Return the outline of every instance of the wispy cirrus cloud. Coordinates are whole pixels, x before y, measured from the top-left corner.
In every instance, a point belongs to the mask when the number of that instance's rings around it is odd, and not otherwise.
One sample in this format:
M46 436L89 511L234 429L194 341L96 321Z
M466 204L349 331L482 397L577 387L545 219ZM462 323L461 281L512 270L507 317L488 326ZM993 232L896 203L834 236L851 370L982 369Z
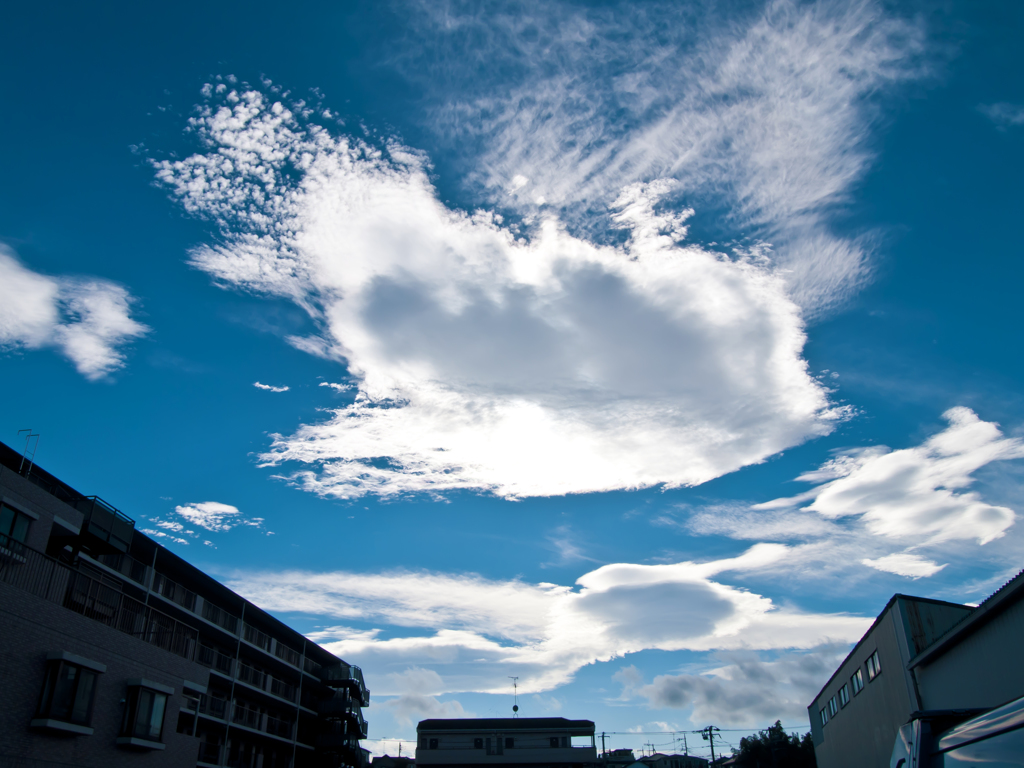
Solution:
M0 244L0 350L54 348L73 362L78 372L90 380L101 380L125 365L124 347L150 330L132 318L132 306L137 302L124 287L100 278L71 276L53 277L34 272L23 265L11 250Z
M259 389L275 393L281 393L289 391L290 387L286 385L282 386L276 386L264 384L257 381L253 383L253 386Z
M741 8L708 3L635 3L584 8L574 3L528 2L511 9L500 3L420 3L413 45L404 45L396 64L425 91L436 131L457 145L470 185L485 189L496 204L535 214L545 205L561 208L573 225L591 232L606 223L600 211L626 184L669 177L678 180L677 200L700 200L735 232L754 233L775 245L767 251L786 278L790 293L811 316L825 312L842 302L870 276L870 238L836 235L830 221L874 160L870 139L879 117L879 97L895 85L925 75L925 31L918 20L893 16L882 4L864 0L853 2L771 0Z
M519 674L523 693L542 692L566 683L582 666L647 649L684 650L812 648L830 640L848 642L860 636L870 619L842 614L817 614L775 604L767 597L723 583L726 573L744 573L784 561L790 549L779 545L756 545L737 557L714 561L650 565L622 563L605 565L580 577L574 586L488 579L472 574L397 571L377 574L289 572L237 573L229 584L268 610L302 613L387 627L380 631L352 630L341 627L320 631L316 640L332 651L375 671L372 687L379 694L432 696L463 691L504 692L507 674ZM408 686L409 669L430 671L417 673L415 690Z
M845 411L830 405L825 387L808 374L802 355L804 324L781 275L755 255L734 258L681 242L689 214L661 206L676 181L629 185L612 198L613 223L627 234L622 246L603 245L571 235L554 216L526 229L504 223L497 214L452 210L438 200L423 156L394 141L381 148L335 132L314 108L280 102L274 90L231 89L219 82L189 124L203 151L185 159L155 162L157 174L189 212L212 219L222 230L221 244L196 248L191 263L224 285L289 298L301 305L320 326L319 336L289 339L300 349L345 363L360 389L355 401L326 420L277 437L265 463L298 462L309 466L288 476L316 494L346 498L471 488L515 497L702 483L830 430Z
M992 121L999 129L1004 130L1010 127L1024 125L1024 105L1001 102L990 104L983 104L978 106L978 110Z

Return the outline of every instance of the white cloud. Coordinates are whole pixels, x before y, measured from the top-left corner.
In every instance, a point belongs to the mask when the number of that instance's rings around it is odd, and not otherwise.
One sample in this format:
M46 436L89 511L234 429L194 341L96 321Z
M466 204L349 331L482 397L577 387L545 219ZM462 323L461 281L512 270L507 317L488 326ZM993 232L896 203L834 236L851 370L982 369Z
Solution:
M843 453L814 472L806 473L797 479L818 483L813 489L794 497L774 500L752 507L766 512L800 507L835 522L850 517L859 520L872 535L911 542L924 546L955 540L975 540L981 545L1003 536L1016 519L1013 510L984 502L977 492L963 490L974 482L973 473L993 461L1024 458L1024 440L1003 437L997 424L980 420L972 410L958 406L943 414L951 426L916 447L893 451L884 446Z
M540 693L568 682L582 666L646 649L689 650L811 648L830 641L849 642L859 638L872 619L840 614L815 614L775 605L770 599L711 578L729 572L747 572L785 561L791 552L783 545L758 545L733 558L702 563L684 562L667 565L612 564L593 570L577 580L575 588L553 584L492 580L475 575L395 572L377 574L288 572L244 573L234 576L229 585L267 610L302 613L393 628L386 631L351 631L343 627L324 630L315 638L328 649L374 672L370 686L376 694L429 696L466 691L506 693L508 674L520 675L520 693Z
M209 501L176 506L175 513L186 520L191 524L209 531L224 532L241 525L262 528L264 522L263 518L250 518L243 515L237 507L219 502ZM170 527L178 524L173 522L161 523L156 524Z
M663 177L678 179L681 199L716 200L724 209L720 215L738 231L757 232L777 245L773 255L800 305L815 315L839 304L870 276L870 242L833 234L828 223L837 205L845 202L874 159L869 140L879 113L879 95L901 82L923 75L924 31L918 22L894 17L878 2L768 0L725 18L720 4L644 3L624 14L621 6L582 8L576 3L525 2L514 13L473 3L419 4L420 47L406 45L398 64L437 103L432 119L439 133L457 146L482 147L467 164L471 178L501 203L529 211L536 196L575 212L579 226L586 228L595 206L614 198L622 186Z
M903 552L890 555L876 559L862 559L862 563L878 570L893 573L915 579L932 576L946 567L913 553Z
M848 646L830 645L804 652L783 654L768 660L753 652L730 652L717 654L724 665L701 674L659 675L648 685L639 685L637 680L629 680L630 687L623 691L627 696L638 695L646 698L650 706L657 708L692 708L691 721L696 722L713 722L731 726L752 726L780 719L786 722L805 721L808 705L847 653Z
M135 301L123 287L109 281L88 277L50 277L31 271L19 262L13 252L0 244L0 350L55 348L74 363L78 372L91 380L101 379L124 365L123 346L146 333L149 329L131 318L131 307Z
M258 382L254 382L253 386L262 390L278 393L289 391L290 387L285 385L286 386L275 386L263 384L257 381Z
M995 123L997 127L1003 130L1009 127L1015 126L1024 125L1024 105L1019 105L1002 102L986 105L979 105L978 110Z
M346 363L360 390L354 404L335 410L333 418L276 438L266 463L302 462L311 468L288 476L316 494L346 498L471 488L513 497L699 484L830 431L843 412L829 406L826 389L809 375L802 357L804 326L781 273L754 257L730 259L699 247L677 245L686 215L661 209L657 198L672 187L668 182L629 187L618 200L617 225L627 229L627 245L605 247L571 235L552 217L523 233L487 212L464 213L439 203L422 156L394 142L382 150L329 132L260 92L242 89L202 107L190 125L205 151L183 160L156 163L157 173L190 212L213 219L222 229L222 243L196 249L191 262L225 285L291 298L320 325L320 335L290 340L297 348Z

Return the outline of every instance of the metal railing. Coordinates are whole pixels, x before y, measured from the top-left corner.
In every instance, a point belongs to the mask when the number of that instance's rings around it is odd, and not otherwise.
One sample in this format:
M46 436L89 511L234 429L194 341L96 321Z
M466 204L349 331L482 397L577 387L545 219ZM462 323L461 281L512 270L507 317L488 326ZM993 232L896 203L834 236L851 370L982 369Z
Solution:
M145 585L149 568L146 564L126 554L120 553L102 553L95 556L96 561L118 572L139 584Z
M195 661L209 668L217 670L229 676L233 673L234 658L220 652L212 647L200 644L198 648Z
M196 600L196 593L186 588L162 574L156 573L154 576L152 590L160 595L192 612L195 612Z
M295 667L299 667L301 663L301 654L278 641L275 646L274 651L275 656Z
M188 659L193 659L198 641L198 631L124 594L112 586L99 582L40 552L26 547L23 554L23 561L0 560L0 580L87 617Z
M197 762L204 763L210 765L219 765L221 756L222 749L221 745L208 742L200 742L199 747L199 752L197 758Z
M237 634L239 618L209 602L204 600L202 616L209 621L225 629L232 634Z
M267 634L247 623L243 623L243 638L248 642L270 653L271 647L271 642L272 638Z
M323 671L323 666L312 659L307 657L303 662L303 666L304 670L318 678L322 677Z
M13 556L17 558L23 558L26 545L14 538L5 534L0 534L0 557L9 557Z

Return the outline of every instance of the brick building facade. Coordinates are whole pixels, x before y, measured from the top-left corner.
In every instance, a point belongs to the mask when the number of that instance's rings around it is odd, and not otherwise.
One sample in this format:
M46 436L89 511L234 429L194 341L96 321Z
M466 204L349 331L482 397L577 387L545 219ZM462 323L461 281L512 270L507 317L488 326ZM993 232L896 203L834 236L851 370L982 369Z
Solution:
M14 450L0 444L0 768L55 768L62 765L113 768L130 765L253 768L364 768L368 753L359 746L367 727L361 711L370 701L360 670L339 659L134 529L133 521L98 498L84 496L36 466L28 470Z

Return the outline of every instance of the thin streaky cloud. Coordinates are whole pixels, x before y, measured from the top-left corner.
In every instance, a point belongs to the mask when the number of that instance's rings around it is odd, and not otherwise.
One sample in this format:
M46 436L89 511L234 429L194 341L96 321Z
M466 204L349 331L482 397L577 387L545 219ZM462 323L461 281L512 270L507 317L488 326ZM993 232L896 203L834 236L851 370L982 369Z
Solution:
M290 387L286 385L282 386L276 386L264 384L257 381L253 383L253 386L259 389L275 393L281 393L289 391Z

